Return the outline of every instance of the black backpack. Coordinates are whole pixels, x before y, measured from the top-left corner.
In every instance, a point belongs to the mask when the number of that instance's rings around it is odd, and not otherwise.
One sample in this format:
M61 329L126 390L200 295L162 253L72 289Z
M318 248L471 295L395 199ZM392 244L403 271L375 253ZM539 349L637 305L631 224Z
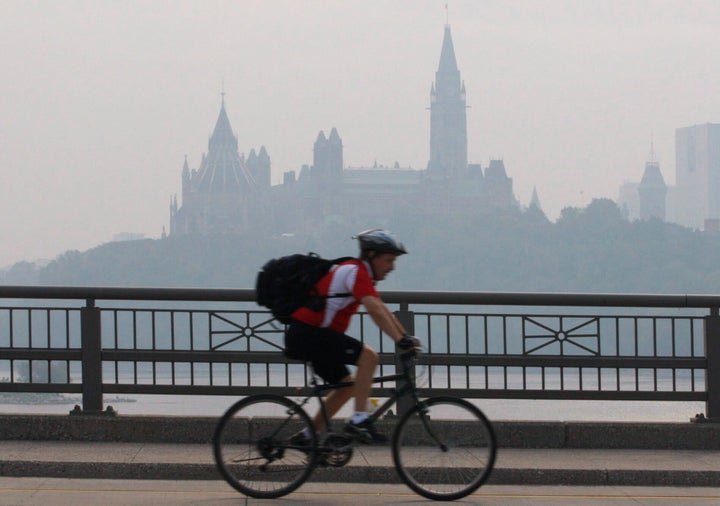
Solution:
M327 297L347 297L349 293L337 294L330 296L319 295L316 290L315 285L333 266L345 261L353 260L353 257L343 257L335 259L325 259L314 253L307 254L294 254L269 260L258 273L256 281L256 300L259 305L269 308L276 319L285 324L290 323L290 315L301 307L307 307L315 311L323 311Z

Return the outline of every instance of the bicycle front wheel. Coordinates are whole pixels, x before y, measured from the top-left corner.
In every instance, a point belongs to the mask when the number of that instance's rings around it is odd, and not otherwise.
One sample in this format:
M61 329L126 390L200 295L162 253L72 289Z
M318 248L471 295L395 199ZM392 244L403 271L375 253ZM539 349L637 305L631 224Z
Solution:
M213 437L214 458L219 472L228 483L243 494L257 498L277 498L294 491L308 478L314 467L317 451L317 443L311 420L306 413L298 404L284 397L273 395L257 395L243 399L232 405L219 421ZM306 427L311 437L300 437L301 433Z
M484 483L492 471L496 454L496 442L493 430L487 418L477 407L462 399L450 397L435 397L420 402L404 415L398 424L393 437L392 446L394 463L402 481L418 494L433 500L455 500L471 494Z

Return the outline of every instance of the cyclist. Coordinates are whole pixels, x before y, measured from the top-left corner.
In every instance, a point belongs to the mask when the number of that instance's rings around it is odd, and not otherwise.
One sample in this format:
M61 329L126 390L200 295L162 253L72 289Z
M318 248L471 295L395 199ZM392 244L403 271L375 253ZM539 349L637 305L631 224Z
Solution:
M332 418L351 397L355 397L355 411L345 426L345 432L366 443L387 443L387 437L377 431L369 418L367 404L372 385L373 375L380 358L373 348L346 334L351 318L362 304L376 325L401 348L409 349L419 345L418 341L407 333L395 316L383 302L375 288L375 283L384 279L394 269L396 258L407 253L405 247L389 230L371 229L360 233L352 238L359 240L359 258L342 262L315 284L319 294L326 297L324 310L316 311L303 307L294 312L285 335L285 354L289 358L310 362L318 375L328 383L355 381L353 386L334 390L327 396L325 402L328 418ZM316 432L324 428L324 418L319 410L313 419ZM350 374L347 364L357 366L355 377ZM297 434L295 438L307 438L309 434ZM333 296L337 294L349 294L346 296Z

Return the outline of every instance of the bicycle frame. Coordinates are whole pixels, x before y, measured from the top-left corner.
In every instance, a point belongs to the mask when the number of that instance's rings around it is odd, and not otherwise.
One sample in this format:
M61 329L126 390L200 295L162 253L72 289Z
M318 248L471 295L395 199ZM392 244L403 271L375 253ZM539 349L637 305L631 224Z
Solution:
M396 374L380 376L373 378L372 384L389 382L394 381L399 383L394 390L390 397L369 416L370 420L374 422L381 417L401 398L406 394L410 394L414 404L420 403L418 396L415 383L411 369L411 362L417 356L413 350L399 355L401 372ZM314 391L302 401L298 405L303 406L313 398L317 398L319 402L322 415L325 425L324 432L330 432L332 427L330 425L331 421L327 412L324 400L324 396L327 392L338 389L353 386L355 382L323 383L321 384L317 382L317 378L313 372L311 383Z

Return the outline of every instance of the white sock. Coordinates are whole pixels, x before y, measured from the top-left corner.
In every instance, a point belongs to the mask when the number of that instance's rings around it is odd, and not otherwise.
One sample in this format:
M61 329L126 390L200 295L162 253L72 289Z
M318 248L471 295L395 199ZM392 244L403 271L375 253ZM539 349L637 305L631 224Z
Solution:
M350 423L354 424L356 425L361 423L367 419L369 415L368 412L366 412L356 411L352 416L350 419Z

